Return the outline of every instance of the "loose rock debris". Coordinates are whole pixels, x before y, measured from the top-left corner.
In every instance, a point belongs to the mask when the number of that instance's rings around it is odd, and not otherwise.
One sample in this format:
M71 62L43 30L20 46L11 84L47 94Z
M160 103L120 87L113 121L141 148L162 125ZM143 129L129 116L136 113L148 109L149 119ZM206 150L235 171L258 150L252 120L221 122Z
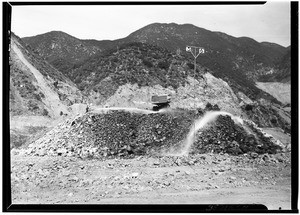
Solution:
M179 151L185 143L185 139L195 119L199 118L194 111L189 111L185 110L173 112L167 112L148 114L137 113L124 111L113 110L106 113L89 113L81 115L60 124L49 132L43 137L34 142L24 149L13 150L13 153L20 154L40 156L50 155L51 156L60 156L103 159L108 158L131 158L141 156L155 156L166 155L168 151ZM283 148L279 145L274 143L272 137L266 135L260 130L252 124L248 123L252 133L247 132L242 126L235 124L233 120L228 116L219 116L216 121L203 129L198 131L196 135L196 139L191 149L190 154L201 154L209 152L218 153L225 153L236 155L250 153L253 158L256 158L258 154L263 154L267 153L272 154L279 152ZM181 166L181 160L176 160L175 163Z
M182 202L186 198L191 202L196 203L192 196L198 194L198 199L208 191L224 190L219 193L211 193L212 203L216 195L220 198L225 198L227 192L234 192L234 188L253 189L258 189L254 192L259 192L262 185L267 193L267 186L272 186L273 190L282 187L273 185L284 183L285 189L289 186L290 168L290 153L282 153L267 155L272 159L264 161L265 153L254 159L248 154L236 156L207 153L205 154L191 155L187 157L176 158L166 156L125 159L120 158L104 160L94 159L84 160L72 157L58 156L23 156L17 155L13 157L11 177L13 202L21 204L25 203L94 203L116 203L119 197L128 203L135 203L139 200L145 203L156 203L166 198L171 203ZM182 161L179 167L174 161L179 159ZM244 200L251 198L250 194L245 194ZM194 192L191 196L186 196L185 192ZM274 195L265 199L266 202L272 199ZM281 190L282 195L288 195ZM235 202L239 203L240 199Z

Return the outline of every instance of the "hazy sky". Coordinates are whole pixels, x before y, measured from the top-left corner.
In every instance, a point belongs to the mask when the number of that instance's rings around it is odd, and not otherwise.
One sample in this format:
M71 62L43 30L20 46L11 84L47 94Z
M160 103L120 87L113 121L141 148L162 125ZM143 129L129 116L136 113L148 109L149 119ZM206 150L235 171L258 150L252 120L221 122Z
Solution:
M174 22L178 24L190 23L208 30L215 31L220 31L236 37L246 36L254 39L260 42L265 41L277 43L286 47L290 44L290 5L289 1L272 2L268 2L264 5L190 5L182 6L168 5L164 6L154 5L149 6L127 5L122 6L118 5L104 6L105 5L83 6L13 6L12 11L12 31L21 37L32 36L55 30L59 30L67 33L80 39L94 39L101 40L108 39L112 40L122 38L127 36L131 33L147 25L155 22L164 23L169 23Z

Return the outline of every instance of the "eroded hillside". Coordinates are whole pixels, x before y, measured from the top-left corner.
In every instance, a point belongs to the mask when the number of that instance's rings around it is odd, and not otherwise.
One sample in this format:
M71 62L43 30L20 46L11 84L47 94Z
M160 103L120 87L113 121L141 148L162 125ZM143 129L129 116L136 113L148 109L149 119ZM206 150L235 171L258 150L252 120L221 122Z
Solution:
M42 135L46 131L56 124L56 120L63 120L64 115L73 114L75 111L71 108L77 103L82 103L84 100L82 93L78 90L75 84L44 60L40 57L27 49L25 44L16 36L13 33L11 36L9 70L10 74L9 102L10 116L10 133L11 147L18 147L29 141L33 141Z
M61 113L68 113L67 107L75 103L79 103L83 101L83 97L81 93L73 83L67 78L42 59L39 58L28 50L26 48L22 42L16 36L12 35L11 41L10 64L10 102L11 100L10 110L12 115L40 115L53 117L57 117L61 115Z

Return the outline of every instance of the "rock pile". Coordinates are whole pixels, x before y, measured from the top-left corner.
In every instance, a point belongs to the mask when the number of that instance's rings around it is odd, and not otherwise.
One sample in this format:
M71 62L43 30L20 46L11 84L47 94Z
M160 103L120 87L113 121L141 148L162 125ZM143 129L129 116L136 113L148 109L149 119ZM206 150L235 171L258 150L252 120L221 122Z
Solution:
M122 157L127 158L144 155L158 155L166 151L171 148L179 149L184 141L195 118L198 117L194 111L178 110L180 111L164 112L147 114L116 110L112 110L102 114L96 113L89 113L78 116L59 125L49 132L43 137L33 143L26 149L22 149L16 152L31 155L45 156L43 155L58 156L74 156L84 158L107 158ZM240 154L250 152L261 153L274 153L281 148L274 144L269 138L262 135L257 135L260 131L256 130L256 136L249 134L241 127L235 124L229 116L220 116L213 125L198 132L198 137L192 148L191 153L204 153L212 151L216 153L224 152L230 154Z
M260 129L255 129L254 126L246 130L242 127L235 124L233 120L228 116L219 116L214 125L207 128L197 133L197 138L192 148L191 153L205 153L210 152L219 153L221 152L235 155L242 154L250 152L254 152L260 154L268 153L273 154L281 150L281 147L273 143L271 136L265 136Z

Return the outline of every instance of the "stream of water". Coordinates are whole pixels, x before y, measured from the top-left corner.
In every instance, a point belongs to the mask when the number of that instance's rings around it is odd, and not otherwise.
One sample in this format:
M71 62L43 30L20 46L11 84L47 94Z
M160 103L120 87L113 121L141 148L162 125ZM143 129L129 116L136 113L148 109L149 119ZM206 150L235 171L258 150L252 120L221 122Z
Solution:
M184 142L184 146L179 154L176 155L181 156L187 156L189 153L190 149L193 144L195 140L197 131L203 128L209 124L210 123L216 120L218 116L223 115L227 115L231 117L233 121L237 124L243 125L243 120L239 117L233 115L229 113L222 111L210 111L212 112L207 112L204 116L194 122Z

